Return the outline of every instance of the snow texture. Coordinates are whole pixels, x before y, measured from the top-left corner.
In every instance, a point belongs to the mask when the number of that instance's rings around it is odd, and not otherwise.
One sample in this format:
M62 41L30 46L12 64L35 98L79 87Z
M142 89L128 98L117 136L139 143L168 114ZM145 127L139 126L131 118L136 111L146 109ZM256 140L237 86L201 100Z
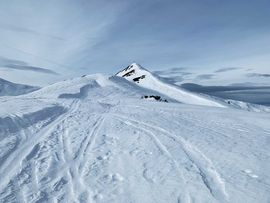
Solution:
M28 94L15 97L0 97L0 202L126 202L150 203L165 202L270 202L270 153L269 149L270 137L269 113L248 111L232 105L226 106L227 101L220 101L186 92L164 83L142 68L143 79L140 74L127 79L115 76L109 78L102 75L90 75L57 83ZM140 99L145 95L158 95L168 100L168 102ZM157 88L144 80L151 77ZM118 75L123 76L122 71ZM132 80L139 77L137 81Z

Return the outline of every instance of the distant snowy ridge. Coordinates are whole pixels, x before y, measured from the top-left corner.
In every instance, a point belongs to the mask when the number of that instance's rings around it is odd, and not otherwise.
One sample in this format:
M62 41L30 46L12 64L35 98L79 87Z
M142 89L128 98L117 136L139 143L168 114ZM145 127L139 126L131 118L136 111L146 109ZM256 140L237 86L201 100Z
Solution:
M168 82L170 80L163 80L164 78L158 76L152 73L135 62L124 69L118 72L116 75L136 84L141 87L143 87L155 91L160 94L165 95L174 100L182 103L189 104L218 107L225 107L238 109L256 112L270 112L270 108L266 106L259 105L246 102L238 101L230 99L229 100L225 99L217 98L217 97L199 93L191 92L181 87Z
M223 100L231 107L237 109L245 110L255 112L263 112L270 113L270 107L268 106L261 105L249 103L248 102L236 101L238 100L225 99L227 100Z
M6 80L0 78L0 96L15 96L29 93L34 91L38 89L40 88L38 87L36 87L22 84L18 84L10 82Z

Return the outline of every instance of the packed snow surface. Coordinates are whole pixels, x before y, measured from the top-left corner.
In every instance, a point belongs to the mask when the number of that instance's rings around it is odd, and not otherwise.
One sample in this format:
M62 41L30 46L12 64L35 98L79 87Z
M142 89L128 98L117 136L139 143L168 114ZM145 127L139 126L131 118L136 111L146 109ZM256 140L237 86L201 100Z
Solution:
M159 95L167 99L169 103L140 99L145 95L157 95L159 89L148 88L115 76L110 78L100 75L92 75L60 82L26 95L0 98L0 202L124 202L148 203L167 202L270 202L270 196L270 124L270 113L253 112L232 108L219 108L216 101L195 96L185 98L183 94L178 97L169 96L162 91ZM188 104L179 103L180 97ZM201 101L203 105L191 105Z

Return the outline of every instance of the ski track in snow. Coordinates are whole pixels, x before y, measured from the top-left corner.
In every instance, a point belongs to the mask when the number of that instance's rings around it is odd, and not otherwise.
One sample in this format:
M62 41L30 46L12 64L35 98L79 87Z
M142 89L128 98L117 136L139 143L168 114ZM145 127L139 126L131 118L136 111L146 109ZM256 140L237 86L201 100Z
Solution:
M195 164L198 170L205 185L209 190L209 191L217 200L222 201L227 200L227 194L225 190L225 186L224 182L220 176L220 175L215 169L210 159L209 159L201 152L194 146L190 144L181 137L177 137L173 135L164 129L159 127L141 122L137 120L133 120L129 118L118 115L113 115L121 119L121 121L128 125L131 125L136 128L140 128L147 132L147 133L151 134L155 141L160 147L167 155L167 156L173 160L180 174L181 173L177 162L170 153L166 147L150 130L157 130L166 135L171 139L179 144L181 148L189 158L191 162ZM183 174L182 177L183 180Z
M35 134L34 133L35 137L31 137L21 144L20 148L13 153L5 163L1 166L0 170L0 174L5 174L5 176L1 176L0 186L0 190L2 190L8 183L17 172L25 160L29 160L35 157L36 153L37 154L40 147L40 143L44 139L45 139L53 133L54 133L55 128L59 128L60 125L61 127L61 123L65 120L68 115L68 113L71 113L77 110L78 106L78 101L74 100L71 106L69 111L61 115L55 120L50 124L49 124L40 131ZM36 190L37 188L37 180L35 172L36 168L32 165L34 164L32 162L30 166L31 173L32 183L34 183ZM22 134L25 138L25 134L30 132L22 130Z
M139 129L143 131L151 137L154 141L154 142L163 154L173 161L174 164L182 182L186 185L185 187L185 188L189 187L185 184L187 184L187 181L186 181L182 172L177 161L174 158L167 148L160 140L157 136L147 129L145 128L140 127L145 125L141 125L141 123L141 122L131 120L122 116L116 115L112 115L118 118L119 120L127 125L131 126L134 128L135 128ZM188 191L187 189L184 193L188 196ZM137 123L137 124L139 123L141 126L139 126L135 124Z

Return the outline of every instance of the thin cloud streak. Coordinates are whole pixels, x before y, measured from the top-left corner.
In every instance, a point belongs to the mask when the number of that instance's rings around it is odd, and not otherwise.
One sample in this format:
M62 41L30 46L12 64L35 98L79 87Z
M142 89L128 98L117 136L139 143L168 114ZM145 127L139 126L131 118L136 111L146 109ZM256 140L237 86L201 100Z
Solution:
M248 77L262 77L266 78L270 77L270 74L256 73L249 73L245 75Z
M199 80L207 80L211 79L216 75L212 74L203 74L199 75L194 79Z
M10 69L19 70L31 71L38 72L42 73L55 75L59 75L60 74L52 70L44 68L28 65L27 63L23 61L17 60L1 57L0 58L0 68L6 68Z
M41 33L31 29L15 25L3 24L5 23L0 23L0 29L5 30L11 31L16 33L20 32L18 33L25 33L33 35L43 36L46 37L57 40L64 41L64 39L60 37L51 35L49 34Z
M215 71L215 73L219 73L231 71L240 69L242 68L234 67L229 67L227 68L222 68Z
M44 73L48 74L59 75L57 72L47 69L39 67L24 65L8 64L7 63L4 67L12 69L20 70L31 71Z

